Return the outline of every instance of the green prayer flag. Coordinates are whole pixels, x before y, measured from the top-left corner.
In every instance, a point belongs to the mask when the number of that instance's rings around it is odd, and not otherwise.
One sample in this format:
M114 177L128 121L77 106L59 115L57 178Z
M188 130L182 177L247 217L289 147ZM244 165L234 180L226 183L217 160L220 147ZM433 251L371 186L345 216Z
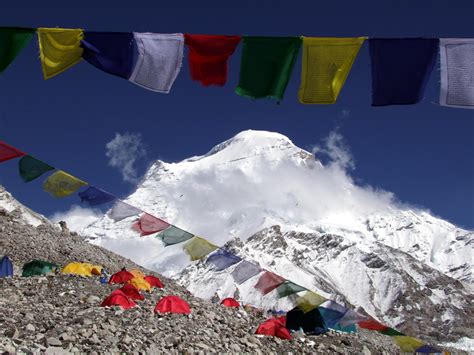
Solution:
M294 283L290 281L285 282L279 286L277 288L278 297L281 298L306 290L305 288Z
M389 328L384 330L378 331L381 333L388 336L401 336L406 335L392 328Z
M239 84L235 91L239 95L256 99L266 97L275 99L279 101L282 99L289 80L297 57L301 46L301 37L252 37L244 36L243 43Z
M30 41L35 33L35 29L25 28L4 27L0 29L0 73L3 72L16 57L19 53Z
M54 170L55 168L29 155L26 155L20 159L19 164L19 172L22 179L26 182L28 182L33 180L40 176L47 171Z
M190 239L194 237L194 235L172 225L166 229L158 234L157 233L156 237L161 239L165 245L166 246L177 244L185 241Z

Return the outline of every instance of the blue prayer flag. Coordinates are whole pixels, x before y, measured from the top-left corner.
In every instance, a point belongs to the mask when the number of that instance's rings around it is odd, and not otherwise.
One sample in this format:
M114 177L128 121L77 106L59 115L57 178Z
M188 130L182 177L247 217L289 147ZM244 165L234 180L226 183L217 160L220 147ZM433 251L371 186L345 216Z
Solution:
M391 39L371 38L369 41L369 48L371 60L372 84L372 106L415 104L422 100L425 88L435 64L438 50L439 39L418 38L396 39Z
M91 206L102 204L113 201L117 198L103 191L92 186L89 186L85 191L81 192L78 194L81 199L82 202L86 202Z
M225 250L221 249L219 249L214 253L210 255L207 259L207 262L213 263L216 269L216 270L221 271L241 261L241 258Z
M87 32L84 33L84 38L81 42L83 50L83 58L91 64L101 70L108 73L128 80L131 75L133 69L134 43L133 33L107 32Z
M336 325L344 315L344 313L337 311L336 310L322 307L319 307L318 309L324 321L328 327L334 329Z

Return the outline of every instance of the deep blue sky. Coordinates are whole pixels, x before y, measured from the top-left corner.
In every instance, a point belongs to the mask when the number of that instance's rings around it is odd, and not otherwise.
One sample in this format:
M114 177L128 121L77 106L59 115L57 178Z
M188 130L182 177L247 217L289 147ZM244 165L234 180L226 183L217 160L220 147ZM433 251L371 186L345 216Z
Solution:
M105 145L116 133L141 132L148 151L147 159L138 164L141 174L154 158L173 161L207 152L212 146L246 129L260 129L280 132L288 136L299 146L307 149L319 142L338 125L356 160L355 180L360 183L373 185L395 193L400 200L428 208L435 214L464 227L474 228L474 111L436 106L439 90L439 64L433 73L423 103L409 106L370 107L370 67L367 44L362 49L336 104L323 106L301 105L297 100L301 61L297 62L294 73L281 106L267 100L251 101L233 94L238 78L240 47L231 60L229 81L225 88L204 88L190 79L186 60L170 95L155 93L99 71L84 61L62 74L47 81L43 81L35 38L0 78L0 138L53 165L120 196L126 196L134 187L123 181L118 171L106 164ZM87 30L157 32L166 33L181 32L219 34L400 37L407 36L452 37L474 37L474 1L237 1L175 1L132 1L56 2L21 1L15 8L12 1L2 5L0 24L4 26L59 27L83 28ZM77 196L55 201L40 189L43 178L25 185L17 175L16 160L0 164L0 182L22 202L47 215L78 202ZM342 110L350 110L350 116L341 119Z

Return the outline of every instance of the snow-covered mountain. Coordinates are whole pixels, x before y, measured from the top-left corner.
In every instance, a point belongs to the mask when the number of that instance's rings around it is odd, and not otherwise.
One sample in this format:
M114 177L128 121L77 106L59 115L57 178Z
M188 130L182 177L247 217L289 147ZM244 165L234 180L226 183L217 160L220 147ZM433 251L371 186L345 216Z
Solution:
M35 227L44 224L50 224L49 220L44 216L33 211L19 202L7 191L0 184L0 208L10 213L14 213L16 216L18 221L22 223L31 225Z
M474 234L433 216L428 213L397 202L391 193L355 184L343 165L337 159L341 152L338 147L331 146L335 160L323 166L311 153L295 146L287 137L277 133L258 131L245 131L213 148L209 153L176 163L154 162L135 191L125 201L219 245L228 244L236 253L259 262L262 266L331 298L362 309L369 314L394 326L400 326L408 332L412 327L425 327L425 333L436 337L437 333L472 336L472 303ZM82 231L93 242L125 256L144 266L170 276L174 276L199 296L209 297L217 290L221 296L232 295L236 287L229 275L231 268L218 273L203 262L192 264L180 245L164 248L160 240L151 236L141 238L129 228L134 217L116 222L105 216ZM249 280L239 288L242 298L257 304L274 305L273 295L258 296L252 286L257 280ZM280 307L291 307L281 302Z

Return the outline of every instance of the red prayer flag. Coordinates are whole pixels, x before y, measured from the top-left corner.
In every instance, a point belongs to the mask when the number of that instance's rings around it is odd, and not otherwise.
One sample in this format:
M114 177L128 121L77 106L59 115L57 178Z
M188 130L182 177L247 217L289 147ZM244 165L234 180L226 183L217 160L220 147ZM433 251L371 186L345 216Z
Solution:
M228 59L234 52L241 39L241 36L206 35L197 35L185 34L185 42L189 49L189 53L188 57L191 76L193 80L201 82L205 86L215 85L222 86L226 83L227 79L228 65Z
M380 323L373 319L369 319L369 320L362 321L357 323L360 328L362 328L370 330L382 331L387 329L390 328Z
M160 219L146 213L140 217L140 219L135 222L131 227L142 235L140 236L144 236L159 232L164 230L170 226L168 223Z
M26 155L27 154L19 150L12 146L11 146L4 142L0 141L0 162L2 162L15 158Z
M264 295L270 292L287 280L271 272L267 271L266 271L259 279L255 287L257 289Z

